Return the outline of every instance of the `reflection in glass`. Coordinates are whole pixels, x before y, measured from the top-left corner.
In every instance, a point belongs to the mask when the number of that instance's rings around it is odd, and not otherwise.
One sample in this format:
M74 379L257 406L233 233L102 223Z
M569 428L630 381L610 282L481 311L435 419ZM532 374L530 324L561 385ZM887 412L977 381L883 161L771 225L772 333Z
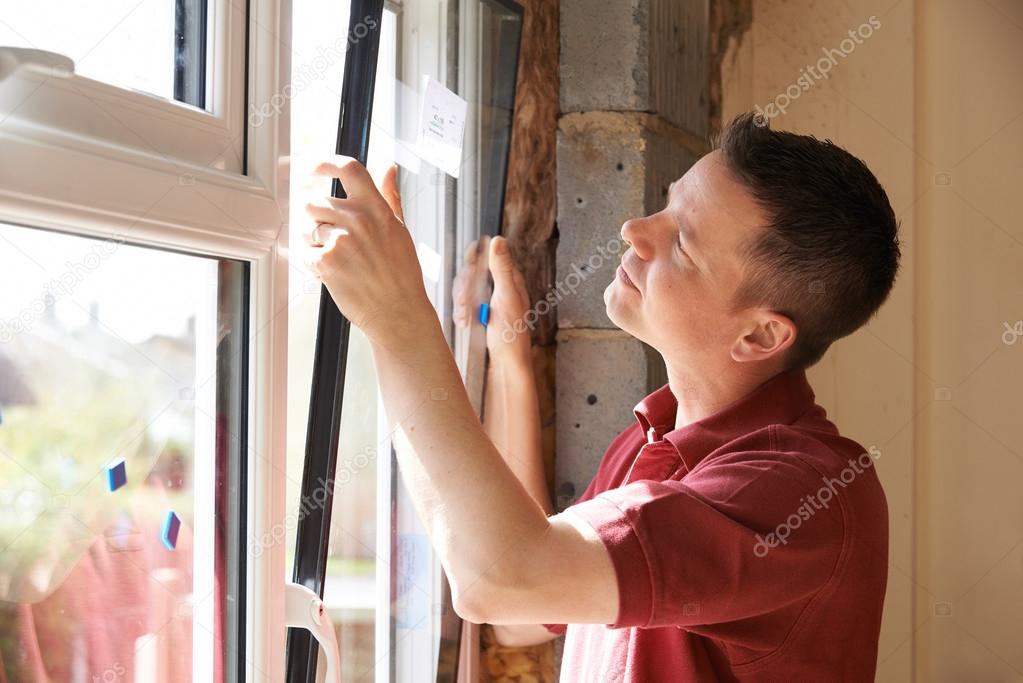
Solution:
M495 235L500 233L503 217L504 200L510 144L522 23L521 9L514 3L497 0L479 0L479 86L479 160L477 169L479 194L477 202L480 230L482 234Z
M30 3L17 3L17 11L7 11L0 25L0 46L40 49L65 55L74 61L76 74L124 88L133 89L205 108L206 68L207 0L46 0Z
M185 680L227 680L238 661L240 514L243 379L246 265L131 246L122 239L95 240L0 224L0 455L0 679L22 682L107 680L174 683ZM182 520L175 548L168 549L161 538L164 520L171 510ZM112 492L108 489L106 465L123 457L127 482Z

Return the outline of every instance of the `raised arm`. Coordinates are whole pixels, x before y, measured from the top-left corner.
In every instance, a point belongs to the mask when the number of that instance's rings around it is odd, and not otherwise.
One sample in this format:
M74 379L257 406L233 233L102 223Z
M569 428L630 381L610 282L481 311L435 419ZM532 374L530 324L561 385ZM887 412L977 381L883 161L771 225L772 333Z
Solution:
M530 332L524 325L529 300L523 276L514 265L504 238L496 238L488 244L488 263L494 279L494 292L491 298L491 316L487 335L489 362L484 405L484 428L517 478L547 515L553 514L553 504L547 487L542 456L539 402L531 363ZM535 645L554 639L557 635L541 624L491 624L494 635L500 645L517 647ZM461 307L456 313L456 322L471 324L472 318L465 309L469 303L463 298L464 290L455 293L456 306ZM475 249L471 249L465 268L477 268Z
M317 225L310 236L309 268L321 278L342 312L366 334L372 346L385 411L394 428L400 472L419 515L451 583L456 612L476 623L612 623L618 611L616 575L607 550L588 523L565 513L548 517L509 467L484 430L472 408L454 360L425 291L414 245L401 219L393 168L385 181L385 201L360 163L343 158L320 165L319 174L340 178L350 198L306 207Z
M529 300L523 276L514 265L507 241L502 236L491 240L487 246L488 265L494 281L487 335L489 358L484 406L484 428L508 465L536 503L550 516L554 511L544 472L542 453L539 403L532 366L530 332L525 326ZM464 322L472 318L461 311L456 319ZM467 304L457 292L455 301L464 308ZM480 267L473 257L467 267Z

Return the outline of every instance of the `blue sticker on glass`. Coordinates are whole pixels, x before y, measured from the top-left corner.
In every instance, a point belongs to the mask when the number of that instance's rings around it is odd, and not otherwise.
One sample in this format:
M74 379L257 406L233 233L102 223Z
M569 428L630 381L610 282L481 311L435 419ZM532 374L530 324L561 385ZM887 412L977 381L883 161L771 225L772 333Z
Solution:
M124 458L119 458L109 463L106 468L107 482L109 491L113 492L122 486L126 483L126 464Z
M161 540L168 550L175 550L181 524L180 518L172 511L168 511L166 515L161 536Z

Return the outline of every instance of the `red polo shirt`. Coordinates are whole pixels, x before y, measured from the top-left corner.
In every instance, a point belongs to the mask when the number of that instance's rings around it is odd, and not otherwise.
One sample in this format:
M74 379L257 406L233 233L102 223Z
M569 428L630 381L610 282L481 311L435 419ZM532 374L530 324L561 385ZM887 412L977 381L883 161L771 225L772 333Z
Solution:
M702 420L674 430L677 402L666 384L635 406L636 421L612 441L592 482L569 511L587 521L605 543L616 571L620 608L614 624L568 625L560 681L586 683L681 681L873 681L887 571L888 535L887 503L873 466L879 454L841 436L818 404L802 370L777 374L745 397ZM557 634L567 631L565 625L546 625Z

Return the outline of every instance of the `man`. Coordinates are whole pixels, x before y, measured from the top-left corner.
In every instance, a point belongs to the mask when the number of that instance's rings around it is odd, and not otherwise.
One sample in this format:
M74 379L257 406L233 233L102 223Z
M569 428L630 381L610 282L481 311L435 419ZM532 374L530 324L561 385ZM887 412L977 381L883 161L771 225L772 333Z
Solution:
M401 472L451 583L457 612L471 621L492 623L501 642L525 645L566 631L562 681L872 681L887 571L887 506L873 466L878 453L841 436L815 401L804 372L832 343L865 324L888 297L898 268L897 222L884 191L864 164L832 143L770 129L748 113L731 122L718 145L672 186L663 211L625 222L620 233L629 246L603 298L611 321L662 353L670 382L635 406L636 421L612 441L591 484L577 503L554 515L538 474L538 430L525 335L504 337L529 305L501 238L490 242L495 282L489 338L503 423L491 425L492 441L474 416L435 314L427 301L412 241L404 228L393 168L385 179L382 198L363 168L350 160L322 165L317 173L339 177L351 196L307 207L314 221L309 266L320 277L341 309L371 340L386 412L397 428Z

